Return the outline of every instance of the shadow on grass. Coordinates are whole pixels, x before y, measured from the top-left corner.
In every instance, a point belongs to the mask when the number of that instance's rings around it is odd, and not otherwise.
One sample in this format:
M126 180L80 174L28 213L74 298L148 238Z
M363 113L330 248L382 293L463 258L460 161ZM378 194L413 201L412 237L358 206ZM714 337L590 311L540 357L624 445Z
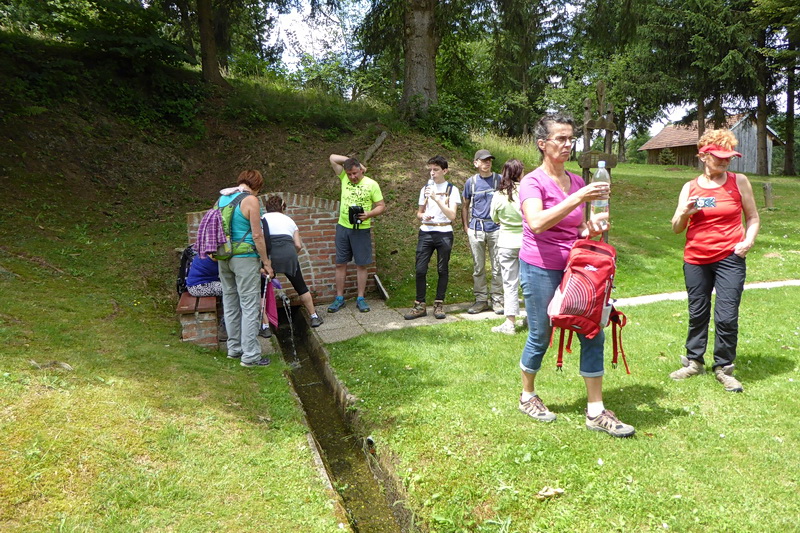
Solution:
M603 392L603 401L606 408L611 410L624 422L641 429L663 426L670 420L677 417L686 417L688 413L679 409L667 409L658 402L667 396L666 390L662 387L637 384L620 388L605 388ZM550 401L547 406L555 413L566 412L582 412L586 406L585 396L581 396L574 402L567 404L561 404Z
M736 362L736 373L742 380L749 381L759 381L769 379L770 377L793 372L796 362L792 359L786 357L766 355L738 355Z

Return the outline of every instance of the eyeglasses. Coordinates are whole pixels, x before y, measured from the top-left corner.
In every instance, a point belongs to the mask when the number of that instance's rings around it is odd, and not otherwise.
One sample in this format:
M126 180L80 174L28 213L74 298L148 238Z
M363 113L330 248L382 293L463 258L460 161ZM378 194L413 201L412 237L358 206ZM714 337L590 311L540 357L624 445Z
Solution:
M558 144L565 145L571 145L576 142L577 138L573 136L571 137L561 136L556 137L544 139L547 141L553 141Z

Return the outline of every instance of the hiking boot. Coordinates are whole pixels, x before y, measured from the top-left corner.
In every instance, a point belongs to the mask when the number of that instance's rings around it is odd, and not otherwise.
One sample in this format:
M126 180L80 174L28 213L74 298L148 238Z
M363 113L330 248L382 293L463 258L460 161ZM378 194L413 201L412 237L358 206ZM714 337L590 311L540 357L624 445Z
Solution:
M669 376L674 380L679 380L686 379L693 376L705 373L705 368L701 363L695 360L690 360L685 356L681 356L682 368L672 372Z
M489 309L488 303L485 301L476 301L467 311L468 314L477 314Z
M445 319L446 317L445 310L444 312L443 306L443 302L441 301L435 301L434 304L433 314L436 319Z
M538 396L534 396L524 403L520 396L519 406L519 410L531 417L542 422L551 422L557 419L555 414L549 411Z
M329 306L327 309L327 312L334 313L338 311L345 306L345 299L341 296L337 296L333 302Z
M493 310L495 314L499 315L503 315L504 313L504 304L501 302L495 302L493 305Z
M364 297L358 297L356 300L356 305L359 311L363 313L371 311L370 310L370 308Z
M718 367L714 369L716 379L724 386L726 391L731 392L743 392L743 386L737 379L733 377L734 363L723 367Z
M515 325L508 321L504 321L501 325L491 328L491 332L500 333L508 335L514 335L516 332Z
M422 317L427 316L426 304L423 302L415 302L414 306L408 313L404 315L404 320L411 320Z
M259 331L258 336L262 337L263 338L269 338L273 335L269 327L268 326L266 327L261 327Z
M270 365L271 361L272 360L268 357L265 356L260 359L254 362L247 363L242 361L240 364L241 366L250 368L251 367L261 367Z
M621 422L611 410L605 409L597 417L593 418L589 417L587 411L586 418L586 426L589 430L605 432L614 437L630 437L636 432L633 426Z
M320 326L324 323L324 321L321 316L317 315L316 316L312 316L310 321L310 325L312 328L316 328Z

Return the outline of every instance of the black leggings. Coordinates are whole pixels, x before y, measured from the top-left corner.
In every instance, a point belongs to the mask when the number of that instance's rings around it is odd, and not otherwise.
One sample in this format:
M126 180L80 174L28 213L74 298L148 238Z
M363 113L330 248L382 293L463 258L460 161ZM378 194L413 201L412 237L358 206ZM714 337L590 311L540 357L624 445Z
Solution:
M290 282L292 286L298 295L301 296L309 292L309 290L303 278L302 271L298 268L294 276L284 273L284 274ZM265 291L266 278L262 276L261 283L261 289L262 293Z

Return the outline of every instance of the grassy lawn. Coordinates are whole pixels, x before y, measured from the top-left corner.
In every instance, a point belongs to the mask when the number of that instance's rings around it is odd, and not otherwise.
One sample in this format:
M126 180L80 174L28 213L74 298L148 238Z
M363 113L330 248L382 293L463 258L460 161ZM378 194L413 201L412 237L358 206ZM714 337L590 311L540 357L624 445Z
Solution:
M536 389L559 418L552 425L535 422L516 410L520 386L518 363L525 336L507 337L489 331L499 320L483 323L465 322L370 335L330 346L331 359L339 375L358 398L379 449L389 450L400 459L396 469L409 493L409 504L434 531L745 531L794 531L800 507L796 494L800 480L800 438L795 415L800 406L800 329L796 304L800 288L746 291L743 302L737 374L745 385L745 394L726 393L710 373L685 382L672 382L668 377L681 356L687 316L684 302L667 302L626 309L630 321L625 333L625 345L632 371L606 369L605 404L638 430L636 438L623 440L584 430L585 391L575 356L567 355L563 374L555 371L555 355L547 355ZM563 488L564 495L540 502L534 496L545 486Z
M179 343L171 288L175 264L171 250L185 239L183 213L197 206L188 179L107 182L99 175L85 183L52 173L9 172L2 176L6 202L0 216L0 431L0 531L297 531L335 531L339 522L322 481L316 473L299 411L292 400L280 360L267 369L246 370L219 354ZM433 531L509 531L619 529L727 530L788 529L795 527L798 453L796 422L798 349L797 288L745 293L739 373L747 389L744 395L726 394L710 377L674 384L665 377L676 365L685 331L685 308L679 301L630 309L625 341L634 374L608 370L606 404L638 429L638 438L622 442L582 429L583 386L569 357L562 375L547 366L538 386L559 421L540 427L516 411L519 382L517 363L523 339L492 336L488 324L464 323L366 336L330 347L337 372L358 397L381 453L391 450L409 495L408 504ZM681 237L670 234L669 221L681 183L695 172L630 165L615 170L612 241L620 251L617 297L681 290ZM749 258L749 281L800 278L797 209L791 202L800 192L797 180L773 177L777 210L762 213L764 229ZM406 305L413 296L413 257L416 232L407 224L382 224L377 236L379 271L390 282L394 305ZM458 234L449 301L471 300L471 263L463 234ZM562 497L541 503L532 497L546 484L566 490Z
M549 354L536 388L559 419L549 426L530 420L516 410L521 387L518 366L525 335L510 338L489 332L500 320L483 323L466 322L369 335L330 346L332 364L357 398L379 446L398 457L397 471L409 493L409 505L433 531L769 531L796 530L800 507L797 498L800 433L796 421L800 375L799 288L746 291L742 304L737 372L745 387L745 394L726 393L710 374L684 382L672 382L667 375L678 366L686 331L686 302L666 302L625 309L629 319L624 341L633 372L606 370L605 404L638 429L636 438L622 441L584 430L585 391L574 356L567 356L564 373L555 373L555 356ZM696 170L630 164L613 170L612 223L611 241L620 251L615 296L624 297L683 290L682 259L684 236L672 234L670 222L682 184L697 175ZM762 226L756 246L748 256L748 282L800 278L800 213L793 199L800 197L800 179L750 176L758 206L763 206L762 183L773 182L776 209L760 210ZM478 144L490 148L500 162L513 156L524 160L527 171L535 168L539 157L528 148L484 137ZM468 250L457 242L453 255L456 265L454 300L470 300L470 279L464 274L470 263ZM404 306L413 295L412 275L393 285ZM405 263L413 271L413 246L394 255L390 269ZM563 496L539 502L535 496L545 486L563 488ZM429 275L429 288L432 292L436 278Z
M0 531L293 531L302 523L312 531L339 531L331 497L315 468L299 410L291 396L281 360L264 369L244 369L223 354L180 343L173 296L163 290L175 279L169 247L181 243L185 230L179 215L174 223L157 215L173 209L150 191L131 185L126 192L140 201L123 205L111 197L98 197L86 202L57 177L26 180L8 177L7 204L0 221L0 401Z

